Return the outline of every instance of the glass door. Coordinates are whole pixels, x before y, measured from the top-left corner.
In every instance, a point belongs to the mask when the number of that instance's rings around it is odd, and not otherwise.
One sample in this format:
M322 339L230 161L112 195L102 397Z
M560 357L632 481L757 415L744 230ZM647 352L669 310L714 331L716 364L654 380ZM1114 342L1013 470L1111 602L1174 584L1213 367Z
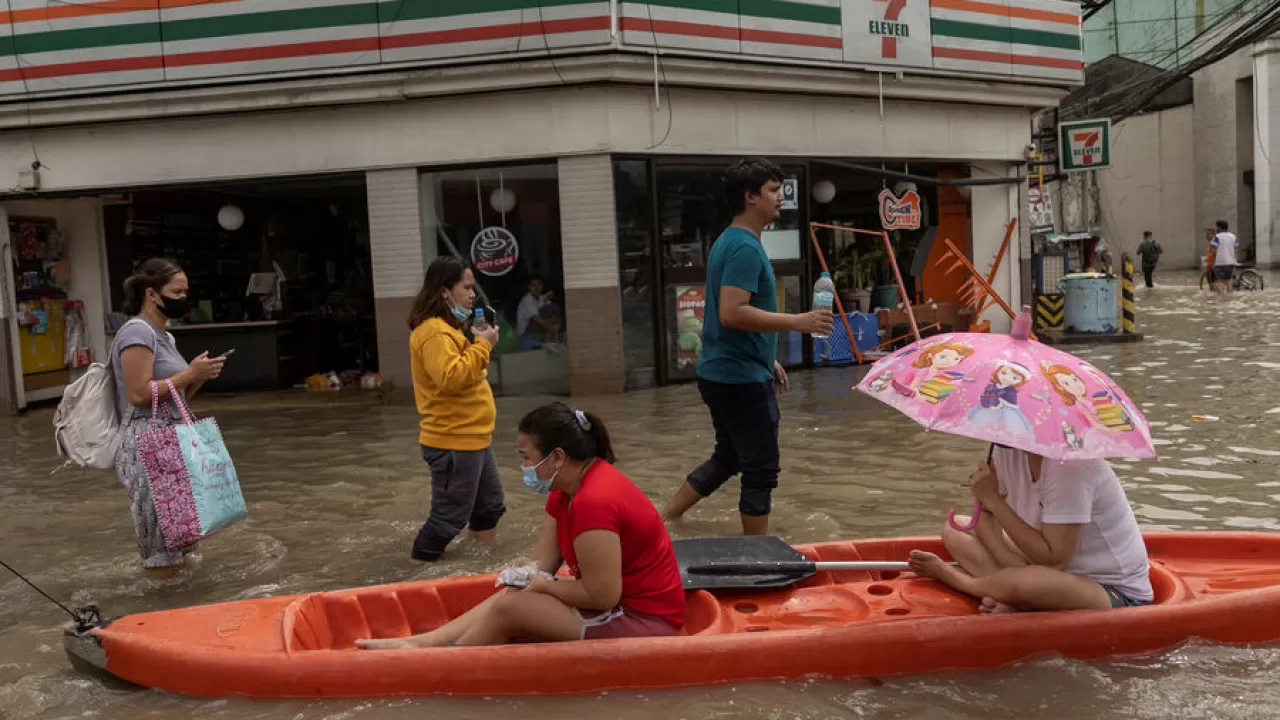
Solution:
M694 380L702 345L701 337L705 306L706 261L715 240L731 220L724 201L721 163L661 164L656 166L657 214L662 295L660 381L666 383ZM780 219L763 232L761 240L772 263L778 286L778 311L794 314L805 310L805 257L801 205L804 174L803 166L784 166L788 195ZM777 359L786 367L803 366L807 358L801 333L781 333Z
M761 240L771 261L777 282L779 312L793 314L808 311L808 291L805 268L807 229L802 222L805 180L803 166L783 166L784 178L784 202L779 220L763 231ZM779 333L777 359L783 366L789 368L802 366L806 364L805 336L798 332Z

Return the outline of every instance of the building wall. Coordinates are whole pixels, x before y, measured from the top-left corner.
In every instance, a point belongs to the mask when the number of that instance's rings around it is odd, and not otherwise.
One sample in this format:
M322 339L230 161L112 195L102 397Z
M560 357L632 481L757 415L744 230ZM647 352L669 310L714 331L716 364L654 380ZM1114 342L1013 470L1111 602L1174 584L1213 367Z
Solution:
M601 154L560 159L558 168L560 199L563 269L565 281L567 325L572 335L568 339L570 383L572 395L621 393L624 388L621 315L613 176L610 155Z
M1026 108L970 104L885 100L883 120L875 98L803 96L675 88L664 94L662 107L655 109L653 87L597 86L492 94L281 112L47 128L0 136L0 168L29 168L33 141L46 168L40 177L44 190L91 190L238 179L491 162L602 153L738 154L746 152L783 156L1006 160L1020 159L1028 132Z
M1010 218L1019 218L1019 229L1025 226L1025 214L1021 206L1025 201L1022 183L1013 183L1006 185L975 186L970 189L971 212L972 261L975 268L986 276L995 261ZM1012 240L992 283L992 287L1016 313L1024 302L1031 303L1031 298L1022 298L1021 273L1025 230L1019 230ZM1015 177L1018 169L1008 164L984 163L974 165L973 177ZM1011 326L1011 319L1002 307L993 303L979 319L990 320L992 332L1008 332ZM1029 121L1025 126L1028 143L1030 136Z
M1245 49L1193 75L1194 87L1194 111L1193 124L1195 141L1192 145L1194 161L1195 223L1192 231L1199 235L1198 254L1204 253L1203 230L1213 226L1217 220L1225 220L1234 228L1241 228L1241 197L1245 190L1238 150L1239 142L1251 143L1250 137L1240 135L1239 105L1236 94L1240 87L1237 81L1253 74L1253 63L1249 50ZM1252 235L1240 235L1242 245L1250 245L1255 241Z
M422 285L424 271L419 202L419 174L414 168L367 172L366 177L379 364L380 373L384 382L391 381L401 390L410 388L412 384L408 346L409 331L407 321L413 300Z
M1112 156L1113 168L1097 172L1100 189L1102 236L1113 251L1136 252L1144 231L1150 230L1165 250L1160 264L1166 269L1198 267L1203 241L1195 221L1195 173L1193 155L1186 150L1194 145L1193 121L1195 112L1191 105L1132 117L1113 127Z

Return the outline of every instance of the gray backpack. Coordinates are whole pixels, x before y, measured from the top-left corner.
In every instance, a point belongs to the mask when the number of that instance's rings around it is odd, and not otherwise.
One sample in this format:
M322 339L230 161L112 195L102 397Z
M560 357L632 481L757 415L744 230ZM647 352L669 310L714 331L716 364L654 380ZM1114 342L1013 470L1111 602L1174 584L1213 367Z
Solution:
M56 447L59 456L67 459L62 467L73 464L83 467L107 470L114 467L116 455L123 438L123 428L117 407L117 394L113 368L114 352L113 347L107 364L92 363L85 374L66 388L53 417ZM147 321L134 318L129 323Z

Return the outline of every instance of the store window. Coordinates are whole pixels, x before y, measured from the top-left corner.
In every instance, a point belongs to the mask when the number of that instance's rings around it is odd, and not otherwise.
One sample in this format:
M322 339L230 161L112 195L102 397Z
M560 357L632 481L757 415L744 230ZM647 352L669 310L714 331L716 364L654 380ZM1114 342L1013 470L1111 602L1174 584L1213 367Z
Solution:
M210 392L244 392L339 382L346 387L372 381L379 368L368 224L367 194L363 175L253 182L132 193L130 202L104 206L103 224L112 308L119 311L124 303L123 282L141 262L154 257L173 257L184 270L190 284L190 312L171 326L179 351L189 360L204 351L214 355L235 349L221 376L205 389ZM117 329L126 318L117 311L108 318L109 333Z
M701 346L701 334L705 301L706 263L713 243L731 220L721 181L723 166L707 164L658 165L656 178L659 228L659 253L664 309L663 319L664 381L681 381L695 378ZM763 232L761 239L773 265L778 287L779 312L796 313L804 311L804 257L801 227L801 190L804 186L802 167L784 167L785 182L789 190L780 219ZM803 336L799 333L780 333L777 360L787 367L799 366L805 362Z
M613 163L619 261L621 303L623 319L623 348L627 390L650 388L658 382L656 313L655 309L656 289L654 257L653 209L648 161L643 160L618 160Z
M425 259L449 253L463 258L475 269L478 295L477 307L484 306L500 327L500 339L488 374L496 392L509 395L566 394L570 391L566 346L570 332L564 310L564 289L557 164L549 163L426 173L422 176Z

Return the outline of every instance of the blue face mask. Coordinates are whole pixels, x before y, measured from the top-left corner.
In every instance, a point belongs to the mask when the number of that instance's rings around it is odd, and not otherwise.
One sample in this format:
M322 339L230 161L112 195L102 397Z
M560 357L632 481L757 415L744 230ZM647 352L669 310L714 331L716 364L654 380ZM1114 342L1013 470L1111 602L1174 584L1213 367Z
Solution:
M522 466L523 481L526 486L533 491L540 494L544 494L549 492L553 482L558 474L558 470L550 479L544 480L540 479L537 475L537 469L551 457L547 456L541 461L535 465L528 467Z
M455 318L461 321L465 321L471 317L471 311L460 306L452 305L451 303L450 308L452 313Z

